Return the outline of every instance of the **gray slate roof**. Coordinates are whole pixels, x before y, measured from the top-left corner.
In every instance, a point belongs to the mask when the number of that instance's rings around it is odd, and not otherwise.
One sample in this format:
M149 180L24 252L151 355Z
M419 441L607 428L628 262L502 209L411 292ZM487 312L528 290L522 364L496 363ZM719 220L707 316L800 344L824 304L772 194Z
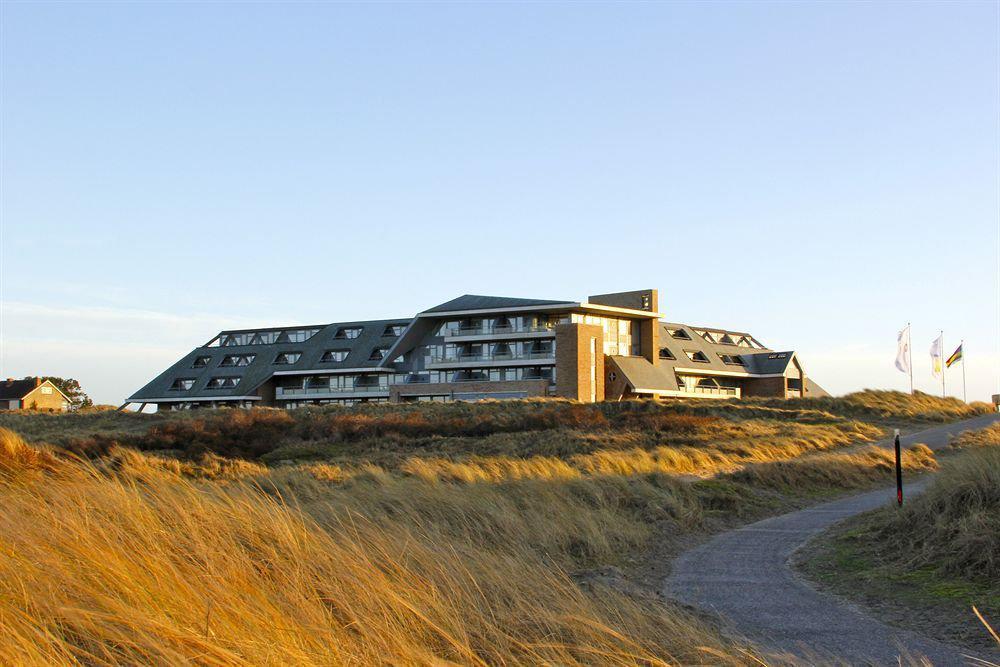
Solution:
M483 310L537 306L556 305L571 303L570 301L545 300L503 297L476 295L467 294L423 311L425 313L432 313L471 310Z
M319 372L358 368L375 369L390 359L370 360L370 355L376 347L391 347L397 337L382 335L387 325L409 325L410 318L384 320L341 322L321 326L320 330L305 342L212 347L204 346L196 348L127 399L138 402L155 399L220 398L248 396L277 372L315 370ZM238 354L256 354L255 360L250 365L241 367L219 367L224 357ZM206 386L212 377L240 377L237 387L207 390ZM349 350L348 356L342 362L321 362L321 358L326 350ZM356 339L334 339L339 328L362 327L362 334ZM295 364L274 364L275 358L282 352L300 352L301 356ZM196 380L190 390L171 390L174 381L181 378ZM290 326L290 327L219 332L219 335L249 331L273 331L279 329L289 330L315 327ZM201 356L210 357L208 365L202 368L193 368L194 361Z
M0 400L17 400L21 399L36 388L35 378L31 377L18 380L13 379L0 382Z
M635 389L678 391L676 376L671 366L661 365L654 366L645 357L617 356L611 356L615 363L624 375L627 382Z

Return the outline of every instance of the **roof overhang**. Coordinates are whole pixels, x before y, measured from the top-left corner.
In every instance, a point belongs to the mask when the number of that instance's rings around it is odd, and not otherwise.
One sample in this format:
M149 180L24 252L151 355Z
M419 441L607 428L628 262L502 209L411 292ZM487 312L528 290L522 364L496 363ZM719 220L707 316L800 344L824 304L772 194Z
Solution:
M126 404L131 403L162 403L185 402L208 401L220 402L227 401L258 401L263 399L259 396L207 396L185 397L171 397L137 398L133 396L126 400Z
M281 376L312 375L325 375L349 373L393 372L395 372L394 369L381 366L375 367L351 368L324 369L314 368L301 370L277 371L272 373L272 377Z

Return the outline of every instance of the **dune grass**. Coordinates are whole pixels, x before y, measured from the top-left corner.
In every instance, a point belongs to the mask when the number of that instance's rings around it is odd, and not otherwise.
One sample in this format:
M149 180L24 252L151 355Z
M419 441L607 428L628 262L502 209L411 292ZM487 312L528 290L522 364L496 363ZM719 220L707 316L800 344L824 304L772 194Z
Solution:
M475 664L759 664L758 652L655 596L586 576L607 565L626 566L665 534L680 540L814 501L815 497L873 485L891 477L891 454L875 446L840 451L847 443L877 439L885 429L808 403L659 404L642 402L585 406L558 400L469 405L368 406L358 409L220 411L179 415L5 415L0 421L27 426L32 444L0 428L0 663L7 664ZM912 474L937 468L933 453L918 445L905 451L904 464ZM926 417L933 404L908 411ZM63 446L38 444L44 434Z
M839 593L885 610L883 615L945 640L966 642L975 647L988 648L993 643L970 609L975 605L987 619L1000 619L1000 428L995 426L962 434L954 443L964 452L951 457L924 492L904 503L901 508L888 507L850 521L820 539L803 566L810 575Z
M673 604L600 586L579 586L569 574L582 568L613 562L647 544L654 530L667 526L680 533L702 528L715 517L761 513L797 475L839 486L878 478L886 453L878 449L852 454L822 454L795 462L751 466L741 473L698 482L661 474L447 481L371 468L347 478L329 474L320 464L269 468L257 463L221 460L199 472L190 463L120 448L93 462L28 446L10 431L0 431L0 503L0 662L22 664L192 663L197 664L370 664L374 662L488 664L756 664L754 649L726 639ZM933 467L933 457L917 448L906 455L908 468Z

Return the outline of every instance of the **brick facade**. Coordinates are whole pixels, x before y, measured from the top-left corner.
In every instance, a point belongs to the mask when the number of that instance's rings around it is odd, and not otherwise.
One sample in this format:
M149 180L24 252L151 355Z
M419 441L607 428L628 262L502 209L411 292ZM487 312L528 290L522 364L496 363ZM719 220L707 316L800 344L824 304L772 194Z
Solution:
M604 400L604 385L605 375L603 345L603 330L600 326L574 323L560 325L555 328L556 352L556 394L562 397L587 402L593 399L599 401ZM592 390L591 379L591 368L593 364L596 383Z

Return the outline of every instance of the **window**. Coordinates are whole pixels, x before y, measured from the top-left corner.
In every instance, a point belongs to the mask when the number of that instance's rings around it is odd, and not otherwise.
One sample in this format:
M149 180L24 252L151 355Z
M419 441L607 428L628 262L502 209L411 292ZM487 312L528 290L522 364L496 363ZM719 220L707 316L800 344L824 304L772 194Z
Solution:
M668 330L671 336L676 339L685 340L691 340L690 335L683 329L674 329Z
M191 389L194 385L196 379L190 378L179 378L174 380L174 381L168 390L175 391L186 391Z
M355 339L359 337L363 330L363 327L343 327L338 329L337 333L335 335L335 339Z
M287 342L294 343L298 343L305 342L318 332L319 328L313 328L309 329L304 329L290 330L286 332Z
M200 356L196 357L192 365L193 368L204 368L208 366L211 360L211 356Z
M54 392L53 391L52 387L48 386L42 386L40 390L41 393L46 395L50 395Z
M328 350L324 352L320 362L341 362L345 360L349 354L349 350Z
M385 327L382 336L387 337L396 337L400 336L405 328L405 325L389 325Z
M742 336L736 343L738 346L752 348L753 345L750 339L746 336Z
M368 360L381 360L385 355L389 349L388 347L377 347L372 350Z
M212 377L206 386L206 389L217 389L234 388L240 383L240 377Z
M724 333L719 339L717 343L725 345L736 345L735 341L732 339L728 333Z
M714 337L711 332L705 331L696 332L705 340L711 343L715 343L716 341Z
M661 347L659 350L659 358L667 360L675 360L675 356L669 349L665 347Z
M302 352L284 352L277 355L273 363L279 365L286 365L295 364L300 359Z
M223 358L219 365L221 367L242 367L250 365L254 360L256 356L255 354L243 354L239 355L228 355Z
M685 350L685 353L690 360L701 363L709 363L709 359L707 357L703 352L699 351Z
M253 335L250 344L256 345L263 344L274 344L278 339L280 332L276 331L270 331L266 332L260 332Z
M768 356L769 359L783 359L787 358L787 353L773 353Z
M734 355L719 353L720 359L726 364L733 365L737 365L744 366L745 362L741 355Z

